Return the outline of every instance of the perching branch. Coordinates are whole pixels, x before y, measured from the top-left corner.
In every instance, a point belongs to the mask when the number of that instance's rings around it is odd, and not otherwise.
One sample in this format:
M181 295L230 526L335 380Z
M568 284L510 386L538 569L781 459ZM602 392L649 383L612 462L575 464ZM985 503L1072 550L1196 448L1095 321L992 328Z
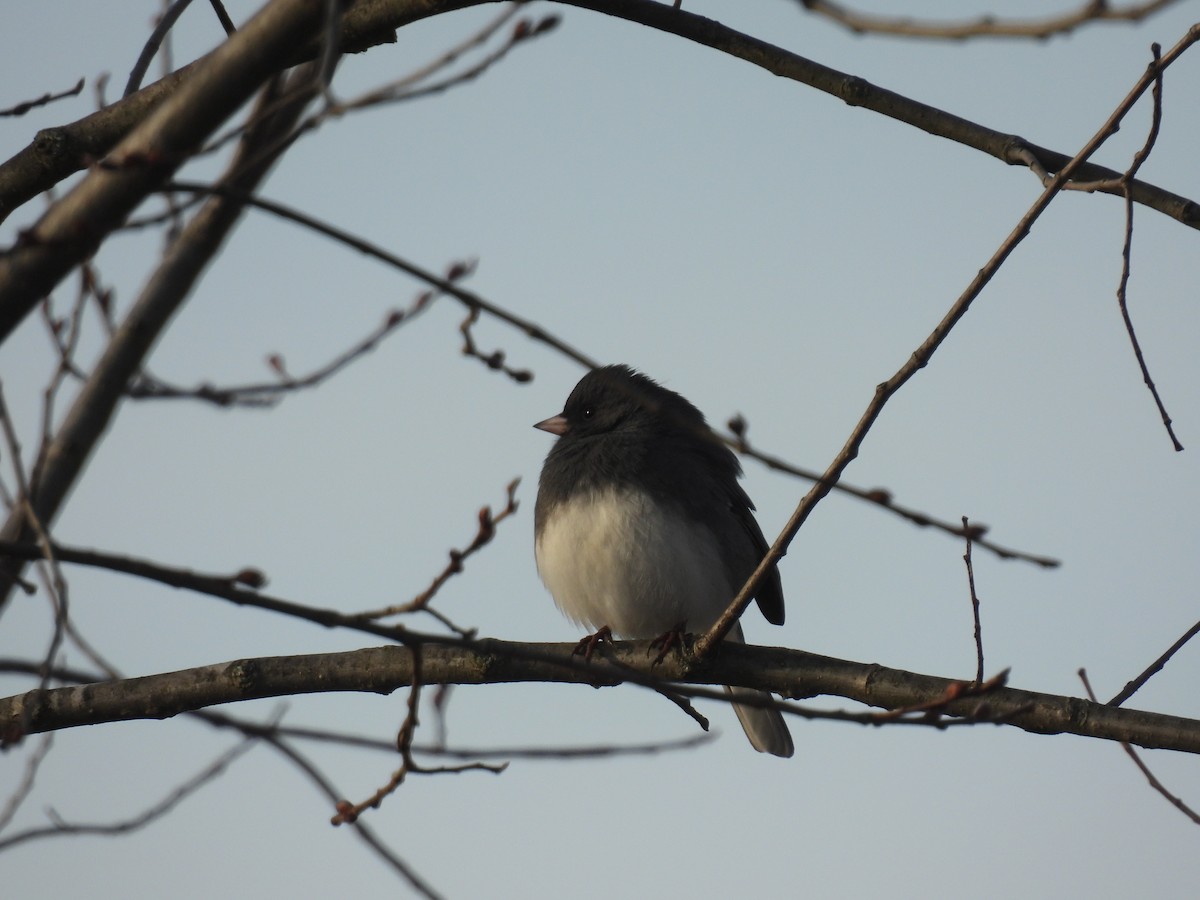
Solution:
M1037 734L1067 733L1189 753L1200 753L1200 720L1113 707L1077 698L997 687L978 697L965 690L972 682L930 676L782 648L726 645L712 659L696 660L673 654L654 666L646 642L619 642L605 652L604 659L586 663L573 653L575 643L535 644L490 640L468 641L426 636L420 648L422 684L569 683L598 686L632 683L654 688L666 683L685 693L690 685L735 685L780 693L790 697L838 696L884 710L937 708L938 714L1009 725ZM244 659L170 673L25 693L0 700L0 735L11 742L32 734L86 725L138 719L161 719L223 703L308 693L353 691L385 694L410 686L414 677L413 650L403 646L386 646L340 653ZM793 715L844 719L848 717L783 701L778 708ZM880 725L887 721L871 714L849 714L851 721ZM693 688L705 696L720 697L719 692ZM0 660L0 672L10 665Z

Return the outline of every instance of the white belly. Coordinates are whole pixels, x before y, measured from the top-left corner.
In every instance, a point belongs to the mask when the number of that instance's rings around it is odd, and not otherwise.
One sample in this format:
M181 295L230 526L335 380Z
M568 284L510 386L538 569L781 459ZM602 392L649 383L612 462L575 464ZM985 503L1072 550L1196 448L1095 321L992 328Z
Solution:
M643 493L630 490L611 490L575 497L553 510L536 543L535 552L540 576L561 610L574 621L592 629L607 625L620 637L650 639L686 621L687 631L700 631L711 625L732 599L733 591L728 583L712 533L678 515L664 512Z

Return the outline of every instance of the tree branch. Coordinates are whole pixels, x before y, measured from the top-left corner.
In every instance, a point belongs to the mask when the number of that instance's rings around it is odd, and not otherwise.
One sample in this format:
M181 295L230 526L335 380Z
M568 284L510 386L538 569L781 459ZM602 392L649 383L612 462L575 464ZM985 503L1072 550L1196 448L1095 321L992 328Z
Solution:
M1010 725L1038 734L1068 733L1155 748L1200 754L1200 721L1156 713L1118 708L1078 698L997 687L980 696L967 696L965 682L821 656L797 650L739 645L722 646L713 659L700 661L671 656L655 666L644 642L620 642L599 659L586 663L573 654L574 644L534 644L491 640L469 641L429 638L421 646L421 682L426 685L543 682L601 685L727 684L777 692L789 697L838 696L881 709L923 709L936 702L938 713ZM353 691L386 694L411 684L414 673L412 649L386 646L339 653L244 659L175 672L94 684L33 691L0 700L0 733L8 743L33 733L133 719L161 719L223 703L308 693ZM782 702L778 708L800 716L821 717L821 711ZM886 719L858 717L855 721L883 724ZM22 666L0 659L0 670Z

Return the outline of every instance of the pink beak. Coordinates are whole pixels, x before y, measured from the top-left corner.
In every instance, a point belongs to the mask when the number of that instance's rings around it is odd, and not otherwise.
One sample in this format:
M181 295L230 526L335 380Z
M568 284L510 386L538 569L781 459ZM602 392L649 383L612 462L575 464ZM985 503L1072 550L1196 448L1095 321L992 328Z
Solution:
M535 424L533 427L550 433L559 436L561 436L569 430L569 425L564 415L559 414Z

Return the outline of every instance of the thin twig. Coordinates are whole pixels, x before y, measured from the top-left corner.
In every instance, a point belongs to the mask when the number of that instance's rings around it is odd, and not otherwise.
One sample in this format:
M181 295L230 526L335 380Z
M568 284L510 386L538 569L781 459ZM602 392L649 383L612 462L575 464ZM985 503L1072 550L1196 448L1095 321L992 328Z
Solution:
M210 4L220 23L227 36L232 35L237 30L221 0L210 0Z
M85 84L85 78L80 78L74 87L58 93L47 93L36 99L19 103L6 109L0 109L0 117L12 117L21 116L36 108L49 104L58 100L76 96L82 92Z
M469 771L484 771L499 775L508 768L508 762L497 765L478 761L450 766L428 767L417 763L413 756L413 742L419 722L419 706L421 689L423 685L421 670L422 650L420 646L413 646L412 676L408 698L406 715L397 733L396 747L402 758L401 766L393 772L387 783L375 791L369 798L356 804L343 800L338 801L331 825L339 825L357 822L362 813L368 808L377 809L383 801L401 786L409 773L428 774L457 774Z
M968 517L962 516L963 531L967 534L965 552L963 558L965 563L973 614L974 626L974 639L976 651L977 665L975 683L979 684L983 682L984 664L984 658L981 629L980 610L980 601L976 592L972 560L972 540L970 536Z
M471 542L463 549L450 549L448 565L436 576L428 587L409 602L371 611L359 613L358 617L368 621L427 609L429 604L440 589L451 577L462 572L465 560L491 542L495 535L497 525L514 514L519 505L514 494L520 482L519 476L506 485L506 503L499 513L493 513L490 506L482 506L477 515L477 531Z
M35 507L31 485L25 473L19 441L4 398L2 381L0 384L0 426L9 455L18 493L12 515L22 515L28 524L39 550L38 569L54 612L54 630L44 657L42 687L48 685L50 668L55 664L69 621L69 602L66 582L54 553L54 547L48 532Z
M52 334L58 356L58 362L56 368L43 392L42 409L41 436L37 454L31 469L30 483L35 492L53 440L53 429L56 423L55 404L60 391L67 378L71 376L83 377L75 362L75 355L83 330L83 315L88 299L94 296L98 300L107 293L99 286L97 273L90 261L80 266L80 287L70 315L54 320L50 307L51 298L47 297L42 305L45 317Z
M38 770L46 757L53 743L53 733L47 733L38 743L26 761L25 769L20 782L9 797L0 813L0 831L4 830L13 819L20 807L34 787Z
M175 0L163 13L143 48L131 72L122 97L129 97L140 89L142 80L160 46L178 19L190 4L192 0Z
M1178 797L1170 792L1154 775L1142 760L1140 756L1128 742L1120 741L1121 746L1134 762L1152 787L1195 824L1200 825L1200 816ZM1090 700L1097 702L1085 669L1081 668L1077 671Z
M441 53L438 57L419 67L403 77L342 104L342 110L352 110L382 102L401 94L457 61L462 55L486 42L520 10L522 4L514 2L506 5L494 19L460 42Z
M441 896L405 862L386 845L364 821L356 820L351 825L356 835L421 895L429 900L437 900ZM283 755L316 786L333 803L339 803L339 793L333 785L313 763L283 740L276 738L264 738L272 748Z
M170 792L165 798L131 818L109 823L74 823L63 820L51 810L52 825L28 829L0 839L0 852L33 839L83 834L102 835L122 835L142 828L163 817L189 796L220 775L239 757L254 745L256 738L248 737L222 754L211 764Z
M318 386L373 350L402 325L412 320L426 308L431 297L425 292L408 310L394 309L388 312L381 324L368 335L324 365L301 377L294 377L287 373L281 354L268 355L268 363L279 377L274 381L220 387L204 383L190 389L176 386L143 372L128 386L127 395L135 399L190 399L204 401L221 407L238 406L257 408L268 408L277 405L286 395Z
M1156 660L1133 680L1129 681L1121 691L1109 701L1107 705L1119 707L1137 692L1152 677L1164 668L1166 664L1180 649L1200 632L1200 622L1197 622L1177 640Z
M401 642L406 639L408 632L404 626L379 624L334 610L300 604L261 593L259 588L267 582L264 575L254 569L245 569L230 575L199 574L186 569L166 566L146 560L69 547L54 543L52 547L56 558L65 563L84 565L116 571L229 601L239 605L279 613L327 627L341 627ZM28 560L41 558L41 546L31 543L0 541L0 558L9 557Z
M1117 292L1117 297L1122 318L1145 383L1152 395L1166 430L1177 453L1184 449L1174 432L1172 422L1148 369L1140 343L1136 335L1127 302L1127 287L1131 270L1131 249L1133 234L1134 205L1132 195L1132 185L1134 177L1151 153L1156 142L1161 127L1163 78L1160 65L1161 47L1156 42L1152 46L1153 61L1149 66L1155 77L1152 91L1153 105L1151 125L1144 145L1135 155L1130 167L1121 178L1121 182L1125 211L1125 230L1122 251L1122 269Z
M475 344L472 333L472 328L478 319L480 311L478 307L472 307L461 324L459 330L463 337L462 354L479 360L490 369L502 371L511 378L518 383L527 383L533 379L533 375L528 369L514 369L505 364L506 354L501 350L497 349L488 354L482 353Z
M986 538L987 526L975 523L967 531L957 524L939 519L929 514L903 506L895 502L890 491L879 487L866 489L841 481L832 485L832 490L850 495L883 508L920 527L931 527L955 537L969 538L977 546L985 549L1002 559L1029 562L1045 568L1055 568L1062 564L1058 559L1017 550L1000 545ZM730 419L727 425L733 437L722 438L735 451L762 463L771 469L813 482L821 481L823 476L818 472L800 467L750 445L746 436L749 427L744 417L739 414Z
M503 59L519 44L552 31L560 23L560 17L554 13L544 17L535 24L525 19L519 20L505 43L473 65L440 81L413 87L408 86L426 77L428 73L422 73L416 78L411 76L399 82L376 90L356 100L340 104L330 112L338 113L398 102L404 102L439 94L478 78ZM444 57L434 62L439 65L447 64L450 60ZM513 4L512 12L520 8L520 4ZM501 17L506 20L512 13L508 12ZM473 37L468 44L480 43Z
M590 368L600 365L581 352L551 335L534 322L522 318L457 285L450 279L441 277L386 250L381 247L288 206L256 196L233 192L218 186L192 182L172 182L164 186L164 190L186 191L228 196L250 206L294 222L353 248L412 276L456 299L469 309L476 308L517 328L534 340L542 342L568 357Z
M326 102L322 109L301 121L291 133L279 136L273 145L262 149L265 154L280 155L301 137L321 127L326 121L347 111L370 107L380 103L413 99L444 91L474 79L505 57L513 47L532 38L548 32L557 25L558 16L551 14L534 25L525 20L519 21L509 41L499 52L488 55L481 63L438 83L418 88L392 96L379 96L373 91L362 101L338 101L327 88L323 92ZM238 137L246 130L247 124L239 124L216 136L193 155L197 157L213 154ZM324 41L320 46L321 56L319 63L323 67L327 55L335 46L333 41ZM479 42L478 34L466 40L465 45L470 46ZM483 31L484 38L490 35L492 26L485 25ZM341 19L327 21L329 25L343 25ZM331 10L333 0L328 0L327 11ZM426 71L427 66L417 72Z

